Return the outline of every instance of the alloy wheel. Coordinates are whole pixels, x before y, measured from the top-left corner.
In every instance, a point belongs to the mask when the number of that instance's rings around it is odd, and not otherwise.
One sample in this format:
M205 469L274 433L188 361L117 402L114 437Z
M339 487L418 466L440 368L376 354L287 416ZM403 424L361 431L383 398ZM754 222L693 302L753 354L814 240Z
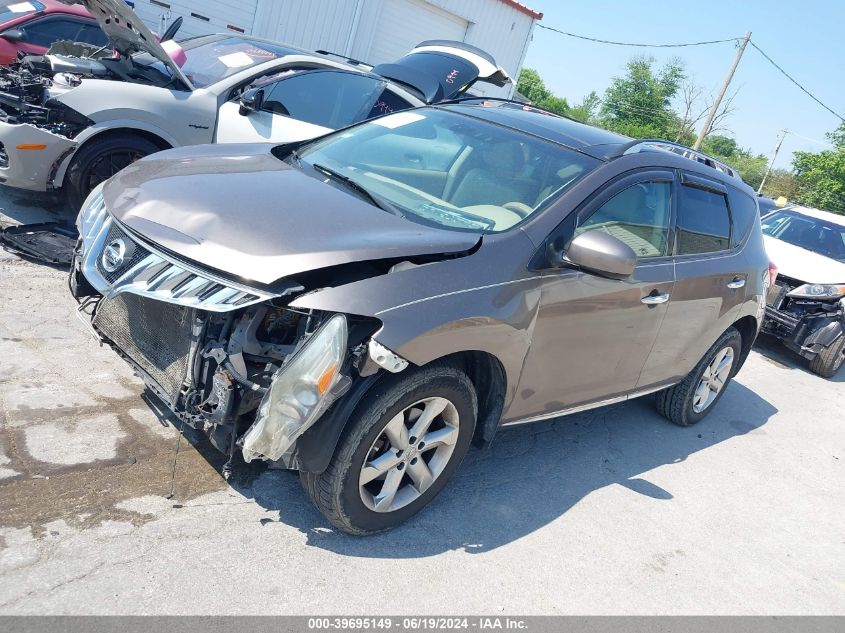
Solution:
M713 403L728 381L734 362L735 355L732 347L725 347L716 354L711 362L704 371L693 397L693 412L698 413L703 412Z
M366 507L376 512L393 512L417 500L441 475L451 460L459 434L459 416L455 405L446 398L433 397L421 400L404 409L389 420L367 452L359 477L359 490L361 498Z

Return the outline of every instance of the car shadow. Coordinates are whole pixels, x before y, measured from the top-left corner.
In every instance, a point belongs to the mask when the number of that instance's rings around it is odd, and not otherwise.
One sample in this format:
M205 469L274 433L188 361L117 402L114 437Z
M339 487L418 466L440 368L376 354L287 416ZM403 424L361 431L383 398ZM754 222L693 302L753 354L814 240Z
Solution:
M761 333L755 342L754 349L760 353L767 360L785 369L801 371L812 376L821 381L839 383L845 382L845 365L831 378L828 379L821 377L810 371L807 361L785 347L781 341L770 335Z
M307 544L347 556L394 558L428 557L452 550L487 552L517 540L562 517L589 493L617 484L635 494L670 503L674 493L649 481L646 473L658 467L680 463L693 454L730 439L756 431L778 410L740 383L734 382L711 414L697 426L682 428L672 425L655 412L652 397L534 424L502 429L489 450L471 449L452 481L428 508L396 530L365 538L349 536L335 529L309 502L299 486L295 472L269 470L252 477L236 477L231 485L279 518L261 520L262 529L271 529L274 522L293 526L307 535Z

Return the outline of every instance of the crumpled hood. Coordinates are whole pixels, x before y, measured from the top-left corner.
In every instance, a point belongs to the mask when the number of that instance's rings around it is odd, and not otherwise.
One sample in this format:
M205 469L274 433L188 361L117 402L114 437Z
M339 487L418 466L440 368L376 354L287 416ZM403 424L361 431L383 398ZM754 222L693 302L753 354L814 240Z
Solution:
M66 5L81 4L95 17L99 25L109 38L116 51L125 56L129 56L137 52L145 52L150 54L168 67L174 75L180 79L189 88L193 88L192 84L182 72L179 67L161 46L157 38L127 4L124 0L59 0Z
M335 186L326 183L282 162L271 153L272 145L256 145L211 145L171 150L137 161L106 183L103 193L107 208L114 218L147 239L185 258L241 278L267 284L299 273L352 262L468 251L479 242L480 235L431 228L394 216Z
M764 236L766 250L770 259L778 268L778 274L806 283L819 284L838 284L845 283L845 264L819 254L777 239L770 236Z

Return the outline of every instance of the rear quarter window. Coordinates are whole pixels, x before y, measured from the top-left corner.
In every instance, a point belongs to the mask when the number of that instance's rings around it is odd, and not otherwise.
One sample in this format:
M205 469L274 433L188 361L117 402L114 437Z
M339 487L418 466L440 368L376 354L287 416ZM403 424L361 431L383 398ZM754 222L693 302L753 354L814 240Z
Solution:
M732 247L738 246L744 242L750 232L753 225L756 221L758 216L758 211L757 202L749 196L737 190L729 189L729 198L733 223Z

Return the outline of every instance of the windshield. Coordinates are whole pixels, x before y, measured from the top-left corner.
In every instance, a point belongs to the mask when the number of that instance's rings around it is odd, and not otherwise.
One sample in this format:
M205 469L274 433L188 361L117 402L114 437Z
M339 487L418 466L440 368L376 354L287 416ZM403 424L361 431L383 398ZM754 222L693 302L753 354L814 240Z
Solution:
M196 88L204 88L243 70L298 52L280 45L237 37L226 37L213 39L199 38L194 42L189 40L182 43L187 59L181 70Z
M845 263L845 227L819 219L792 212L782 211L771 214L762 220L762 230L764 234L817 253L829 258Z
M599 161L559 145L507 128L455 112L433 108L408 111L389 115L338 133L304 150L297 157L302 164L327 168L349 180L410 220L442 228L478 232L500 232L509 229L533 213L547 200L557 195L598 165Z
M0 24L7 22L25 15L34 13L39 11L43 11L45 7L42 3L34 1L13 1L11 2L0 2Z

